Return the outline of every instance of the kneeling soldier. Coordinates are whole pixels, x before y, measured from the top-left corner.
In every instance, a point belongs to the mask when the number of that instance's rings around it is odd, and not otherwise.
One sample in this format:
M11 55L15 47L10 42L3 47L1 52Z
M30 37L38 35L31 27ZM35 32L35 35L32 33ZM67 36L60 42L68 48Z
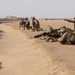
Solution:
M25 18L24 25L24 31L26 27L26 29L30 29L30 23L28 19L29 18Z
M32 31L37 31L41 30L39 22L36 18L35 20L35 17L32 17L32 22L33 28L32 26Z

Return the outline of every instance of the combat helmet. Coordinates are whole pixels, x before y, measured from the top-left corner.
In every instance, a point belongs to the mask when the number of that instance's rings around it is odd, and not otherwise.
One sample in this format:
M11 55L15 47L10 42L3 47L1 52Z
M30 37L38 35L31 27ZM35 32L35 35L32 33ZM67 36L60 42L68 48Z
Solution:
M28 17L26 17L25 20L28 20Z
M35 17L32 17L32 19L35 19Z

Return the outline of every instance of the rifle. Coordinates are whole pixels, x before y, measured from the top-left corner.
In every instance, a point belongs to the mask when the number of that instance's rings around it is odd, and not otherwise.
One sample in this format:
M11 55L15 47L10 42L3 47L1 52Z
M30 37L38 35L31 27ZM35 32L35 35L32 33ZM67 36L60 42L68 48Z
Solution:
M52 34L48 32L44 32L44 33L36 35L35 37L34 35L34 38L38 38L42 36L43 36L46 37L44 36L50 37L59 38L61 36L58 34Z
M64 21L69 21L67 22L75 23L75 20L68 19L64 19Z

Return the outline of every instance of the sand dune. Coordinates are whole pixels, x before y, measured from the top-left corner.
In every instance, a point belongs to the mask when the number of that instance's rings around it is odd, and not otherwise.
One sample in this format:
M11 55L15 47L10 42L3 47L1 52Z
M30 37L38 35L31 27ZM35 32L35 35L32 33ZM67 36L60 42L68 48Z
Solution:
M37 42L37 44L35 39L31 39L26 36L25 33L24 33L17 29L12 28L12 27L7 25L1 24L0 26L0 30L1 30L5 33L2 33L2 37L1 38L3 39L0 39L0 62L2 62L1 66L2 68L0 70L0 75L11 75L9 74L14 75L74 75L75 73L75 72L74 68L69 67L69 70L67 67L69 66L65 64L67 63L62 62L65 61L65 54L63 54L63 56L61 54L65 52L65 48L63 48L64 46L63 47L60 45L58 44L57 46L57 43L52 43L54 44L45 43L48 45L50 45L50 50L45 50L47 49L43 47L44 43L43 45L39 45L42 44ZM72 46L68 47L69 46L65 46L67 49L72 48ZM60 57L57 57L58 55L59 53L59 56L61 56L61 58L63 57L63 60L59 58ZM68 54L69 53L71 55L69 52L67 53L67 50L66 52L67 56ZM66 58L67 60L71 57L68 58L68 56ZM75 48L71 49L73 50ZM64 51L64 52L62 51L63 49ZM62 47L62 50L59 49L61 49ZM70 63L73 64L75 63ZM58 46L60 47L57 47ZM56 50L58 51L55 51Z

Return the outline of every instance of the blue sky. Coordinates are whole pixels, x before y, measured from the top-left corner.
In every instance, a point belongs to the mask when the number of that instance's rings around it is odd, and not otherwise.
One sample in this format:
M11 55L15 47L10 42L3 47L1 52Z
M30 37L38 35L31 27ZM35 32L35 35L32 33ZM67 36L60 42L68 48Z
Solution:
M38 18L71 18L75 17L75 8L74 10L75 4L75 0L0 0L0 17L2 18L3 17L10 16L25 17L30 17L34 16Z

